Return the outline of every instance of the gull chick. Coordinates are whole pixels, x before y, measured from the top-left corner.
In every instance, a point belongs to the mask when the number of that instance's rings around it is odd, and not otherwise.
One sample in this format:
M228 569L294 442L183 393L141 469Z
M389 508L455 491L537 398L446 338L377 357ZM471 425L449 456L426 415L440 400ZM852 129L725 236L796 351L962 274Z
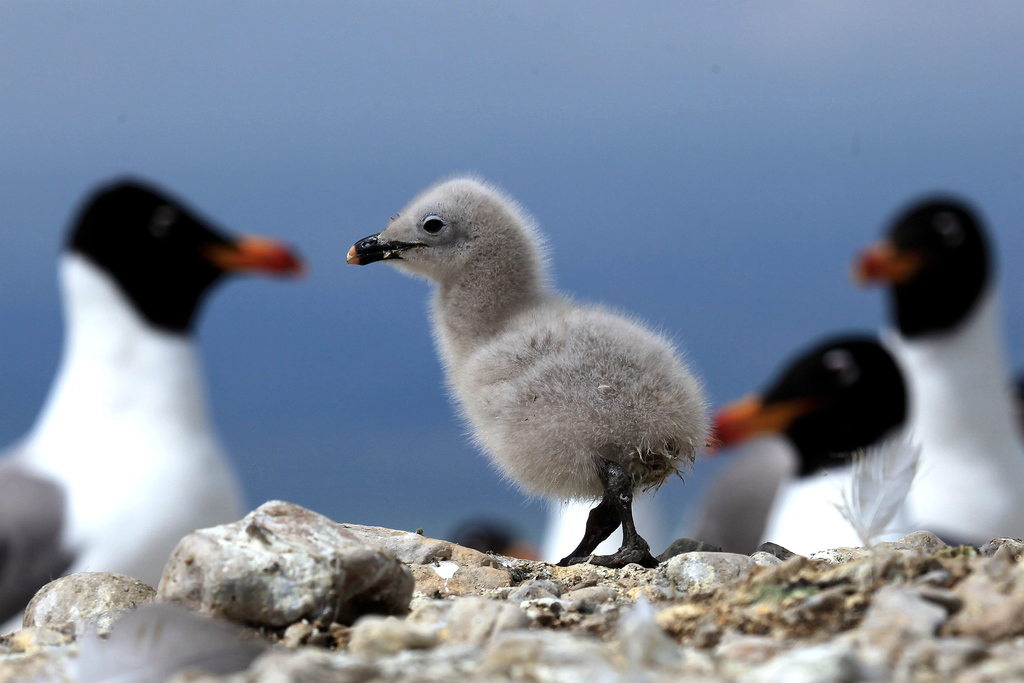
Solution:
M448 381L477 442L504 475L532 493L558 499L593 499L601 502L591 511L582 542L560 564L589 562L610 567L636 563L649 567L658 564L633 525L632 506L634 492L652 489L692 461L696 450L705 444L709 430L702 388L669 342L634 321L599 307L578 304L546 287L544 258L535 223L518 204L488 184L467 177L434 185L414 199L381 233L359 240L347 254L350 265L388 260L435 283L433 323ZM623 546L613 555L591 556L596 546L621 525L623 529Z

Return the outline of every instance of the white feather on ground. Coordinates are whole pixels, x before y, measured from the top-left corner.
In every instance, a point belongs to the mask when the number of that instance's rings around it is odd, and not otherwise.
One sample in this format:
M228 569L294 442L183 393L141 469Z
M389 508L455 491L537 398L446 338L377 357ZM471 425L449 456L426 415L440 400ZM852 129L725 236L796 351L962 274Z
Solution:
M843 501L835 505L840 513L851 525L865 547L870 546L887 528L903 506L912 486L919 467L921 446L903 438L892 439L854 454L852 472L849 488L841 492Z
M217 676L244 670L267 647L258 641L244 639L242 629L229 622L201 616L173 604L155 604L141 607L116 622L106 641L92 633L83 640L77 670L76 683L159 683L185 668L199 668Z

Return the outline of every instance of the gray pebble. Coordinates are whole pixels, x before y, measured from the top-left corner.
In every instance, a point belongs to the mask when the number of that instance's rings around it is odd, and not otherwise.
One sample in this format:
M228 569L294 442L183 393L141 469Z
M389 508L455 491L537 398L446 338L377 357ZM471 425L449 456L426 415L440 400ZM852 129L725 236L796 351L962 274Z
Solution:
M716 553L694 552L676 556L670 559L665 568L666 575L677 591L690 592L706 592L728 584L745 574L753 564L752 559L745 555L730 553Z
M530 618L519 608L507 603L475 597L464 597L456 601L448 615L448 642L455 644L471 644L478 645L488 642L493 636L504 631L528 627Z
M594 613L603 605L613 603L617 600L619 594L617 590L609 586L592 586L575 590L564 594L563 599L575 605L577 610L584 613Z
M681 538L672 542L666 550L656 558L662 563L680 554L694 552L722 552L722 548L708 543L687 538Z
M533 580L525 582L518 588L509 594L507 598L510 602L516 603L520 603L526 600L533 600L543 598L557 598L561 593L560 587L550 581L544 580Z

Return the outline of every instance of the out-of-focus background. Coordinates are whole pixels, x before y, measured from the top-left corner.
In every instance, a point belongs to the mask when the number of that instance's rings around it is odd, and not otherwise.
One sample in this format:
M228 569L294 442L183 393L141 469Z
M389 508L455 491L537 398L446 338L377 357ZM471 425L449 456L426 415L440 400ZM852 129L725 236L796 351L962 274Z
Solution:
M1017 2L528 3L394 2L64 2L0 0L0 443L11 443L31 426L58 362L62 331L54 263L72 210L96 183L127 173L154 180L227 229L281 236L304 252L311 270L303 282L230 281L209 300L199 329L214 419L248 489L250 504L283 497L339 520L448 534L460 520L481 516L507 519L538 539L545 507L502 482L468 442L444 387L426 315L429 287L383 266L345 267L345 252L356 239L380 230L414 193L452 172L475 172L503 187L530 208L549 239L556 284L583 300L607 302L667 332L686 350L716 404L758 387L795 349L832 330L879 328L885 314L881 293L856 291L846 277L850 259L906 201L927 191L950 189L980 206L997 243L1010 360L1024 366L1024 4ZM685 485L673 480L658 498L669 520L682 520L713 467L704 466Z

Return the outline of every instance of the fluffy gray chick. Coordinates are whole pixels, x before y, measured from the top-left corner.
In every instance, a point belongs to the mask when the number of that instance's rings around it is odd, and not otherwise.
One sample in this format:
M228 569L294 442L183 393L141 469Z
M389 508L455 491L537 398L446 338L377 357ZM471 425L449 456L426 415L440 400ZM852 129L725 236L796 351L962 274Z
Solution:
M558 499L601 499L590 515L582 543L559 564L586 562L614 567L634 562L650 567L658 564L632 523L633 491L655 488L681 467L691 465L696 450L705 444L709 429L702 389L669 342L633 321L599 307L578 304L550 290L545 284L543 251L535 223L517 203L494 188L475 179L461 178L437 184L416 197L381 233L359 240L348 253L348 264L365 264L389 259L405 270L436 282L432 319L448 380L478 443L504 475L530 492ZM624 545L612 556L591 556L594 548L622 523Z

